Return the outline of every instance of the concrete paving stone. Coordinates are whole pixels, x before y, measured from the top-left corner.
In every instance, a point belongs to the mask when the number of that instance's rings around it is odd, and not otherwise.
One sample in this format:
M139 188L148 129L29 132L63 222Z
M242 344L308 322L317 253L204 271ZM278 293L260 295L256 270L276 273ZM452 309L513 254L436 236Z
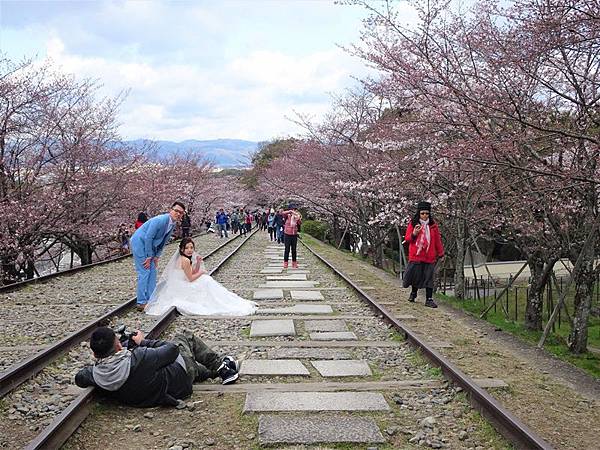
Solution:
M283 274L279 275L266 276L267 281L307 281L307 275L305 274Z
M347 351L343 350L316 348L276 348L268 351L268 357L272 359L286 359L288 358L293 359L297 358L300 359L314 359L325 360L323 359L340 360L351 359L351 353Z
M260 308L257 310L257 314L332 314L333 310L330 305L318 305L302 304L298 304L293 306L277 308Z
M322 293L318 291L309 291L295 290L291 290L290 293L293 300L313 300L317 301L320 300L324 300Z
M268 268L260 271L260 274L281 274L283 270L282 268Z
M276 255L278 256L270 256L267 258L272 260L275 259L279 260L283 257ZM296 260L298 261L302 261L305 259L302 257L298 256ZM290 262L291 264L291 260L290 258Z
M313 381L291 383L287 382L252 383L248 382L226 385L221 385L220 383L198 384L193 385L193 392L212 392L235 393L263 392L267 391L272 392L371 392L409 390L425 390L438 389L442 387L440 380L402 380L400 381L321 381L317 382Z
M315 287L320 283L315 281L268 281L258 287L263 288L284 288L288 289L293 288L298 288Z
M321 341L340 340L358 340L357 336L352 332L310 332L309 336L311 340Z
M453 344L443 341L432 341L428 343L434 348L453 348Z
M271 359L267 360L249 359L242 362L240 373L242 375L264 375L281 376L285 375L294 376L298 375L307 376L311 375L306 367L297 359Z
M287 271L288 273L295 272L298 270L305 270L309 267L308 266L304 264L299 264L299 265L298 269L293 269L291 266L291 262L290 260L289 265ZM271 263L266 265L266 268L283 268L283 258L281 258L281 261L276 263Z
M396 315L395 318L401 321L412 321L417 320L417 317L416 317L412 315Z
M311 348L398 348L407 344L393 341L355 341L351 340L345 341L336 340L326 341L300 340L287 341L281 340L265 340L267 339L251 340L245 339L243 340L223 340L215 341L207 340L205 343L210 347L250 347L263 349L268 347L277 348L288 348L292 347Z
M309 320L305 321L305 330L311 332L340 332L349 331L346 323L342 320Z
M292 336L296 335L294 324L293 320L285 319L280 320L254 320L251 324L250 337L282 336Z
M283 299L284 297L282 289L262 289L258 290L255 290L253 296L254 300L277 299Z
M381 393L369 392L263 392L247 393L243 412L284 411L389 411L390 407Z
M484 388L504 388L508 387L508 384L504 381L500 379L484 378L474 378L473 380L479 387Z
M312 361L311 363L320 374L324 377L334 377L357 376L371 376L372 372L367 362L363 360L340 360L338 361Z
M258 435L260 444L266 445L277 444L305 444L328 443L384 443L385 440L374 420L370 418L347 416L343 417L285 416L270 416L261 415L259 419Z

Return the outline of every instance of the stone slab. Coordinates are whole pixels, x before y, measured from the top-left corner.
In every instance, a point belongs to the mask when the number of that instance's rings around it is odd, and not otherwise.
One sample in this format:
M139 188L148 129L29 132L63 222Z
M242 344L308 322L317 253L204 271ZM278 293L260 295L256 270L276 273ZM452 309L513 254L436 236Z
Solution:
M305 330L309 332L340 332L349 331L346 323L342 320L306 320L305 323Z
M486 378L480 379L474 378L473 380L479 387L484 388L504 388L508 387L508 384L504 381L500 379L492 379Z
M302 359L337 360L351 359L352 355L349 351L323 348L277 348L268 351L268 357L272 359L293 359L297 358Z
M221 392L230 393L269 392L341 392L346 391L359 392L412 390L431 389L436 389L442 386L440 380L399 380L397 381L356 381L346 382L332 381L318 382L312 381L306 382L284 383L241 383L226 385L222 385L217 383L199 384L194 384L192 389L196 392Z
M352 332L310 332L309 336L311 340L319 341L342 340L358 340L357 336Z
M431 341L429 344L434 348L440 348L438 349L447 348L453 348L453 344L443 341Z
M267 267L279 267L283 268L283 257L282 257L280 262L276 262L270 261L267 262ZM307 265L303 263L298 263L299 269L304 269L308 266ZM292 269L292 263L293 262L289 261L288 271L294 271L298 269Z
M300 288L313 287L317 286L320 282L312 281L268 281L264 284L259 286L259 288L288 288L286 289L295 288Z
M312 361L311 363L320 374L324 377L334 377L357 376L371 376L372 372L367 362L363 360L340 360L338 361Z
M276 255L272 256L268 256L267 259L271 259L271 260L275 259L280 260L278 259L282 259L282 256ZM299 256L298 258L297 256L297 261L301 261L305 259L304 258ZM290 262L291 264L291 259Z
M247 394L243 412L288 411L389 411L390 407L381 393L369 392L252 392Z
M318 305L302 304L298 304L293 306L277 308L260 308L257 310L257 314L332 314L333 310L330 305Z
M325 341L297 340L292 341L276 340L246 340L234 340L204 341L210 347L256 347L265 348L272 347L276 348L285 347L318 348L397 348L406 344L394 341L335 341L337 340Z
M309 291L295 290L291 290L290 293L293 300L304 300L302 301L311 300L317 301L324 300L322 293L318 291Z
M251 324L250 337L282 336L293 336L296 334L293 320L285 319L281 320L254 320Z
M282 268L268 268L260 271L260 274L281 274L283 270Z
M283 299L284 297L282 289L261 289L259 290L255 290L253 294L253 300L278 299Z
M267 281L307 281L307 275L305 274L281 274L283 275L279 275L275 276L276 275L268 276L266 277Z
M347 416L343 417L285 416L263 416L259 417L258 435L260 444L266 445L277 444L305 444L328 443L384 443L385 440L374 420L370 418Z
M417 317L416 317L412 315L396 315L395 318L401 321L412 321L417 320Z
M281 376L285 375L294 376L298 375L307 376L311 375L306 367L297 359L271 359L267 360L255 359L249 359L242 362L240 373L242 375L264 375Z

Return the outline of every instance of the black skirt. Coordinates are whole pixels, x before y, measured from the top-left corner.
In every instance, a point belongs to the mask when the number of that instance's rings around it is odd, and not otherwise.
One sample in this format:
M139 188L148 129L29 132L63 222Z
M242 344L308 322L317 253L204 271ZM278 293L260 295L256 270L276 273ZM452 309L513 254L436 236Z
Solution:
M403 280L403 285L406 289L410 286L417 289L426 288L434 289L434 279L435 263L415 262L409 262L404 273Z

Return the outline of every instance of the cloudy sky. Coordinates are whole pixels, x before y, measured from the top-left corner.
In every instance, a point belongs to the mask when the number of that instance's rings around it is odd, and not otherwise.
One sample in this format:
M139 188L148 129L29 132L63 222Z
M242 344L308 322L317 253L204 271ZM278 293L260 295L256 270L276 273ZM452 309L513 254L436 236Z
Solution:
M120 112L121 135L126 139L143 138L171 140L233 138L259 141L298 133L300 129L285 117L294 117L294 111L320 117L329 107L329 93L338 92L355 84L352 76L365 76L368 70L360 60L350 56L337 46L357 42L366 12L362 7L335 4L330 0L160 1L149 0L125 1L56 1L0 0L0 49L16 61L24 57L51 58L63 71L96 79L103 85L102 93L113 96L125 89L131 90Z

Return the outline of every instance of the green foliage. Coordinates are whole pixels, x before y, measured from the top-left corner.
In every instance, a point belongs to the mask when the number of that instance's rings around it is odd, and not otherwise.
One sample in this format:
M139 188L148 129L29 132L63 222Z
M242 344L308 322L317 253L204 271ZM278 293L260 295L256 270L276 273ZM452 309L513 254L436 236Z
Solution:
M320 240L324 240L330 229L329 224L315 220L303 220L301 226L301 231L314 237Z
M296 140L291 138L289 139L277 139L270 141L260 143L257 152L252 155L252 169L245 172L242 177L242 182L249 188L255 188L258 184L260 172L269 166L272 161L280 157L287 150L292 148L296 142Z
M255 168L263 168L269 165L270 162L279 157L288 149L292 148L296 141L295 139L276 139L272 141L260 143L258 151L252 156L252 163Z

